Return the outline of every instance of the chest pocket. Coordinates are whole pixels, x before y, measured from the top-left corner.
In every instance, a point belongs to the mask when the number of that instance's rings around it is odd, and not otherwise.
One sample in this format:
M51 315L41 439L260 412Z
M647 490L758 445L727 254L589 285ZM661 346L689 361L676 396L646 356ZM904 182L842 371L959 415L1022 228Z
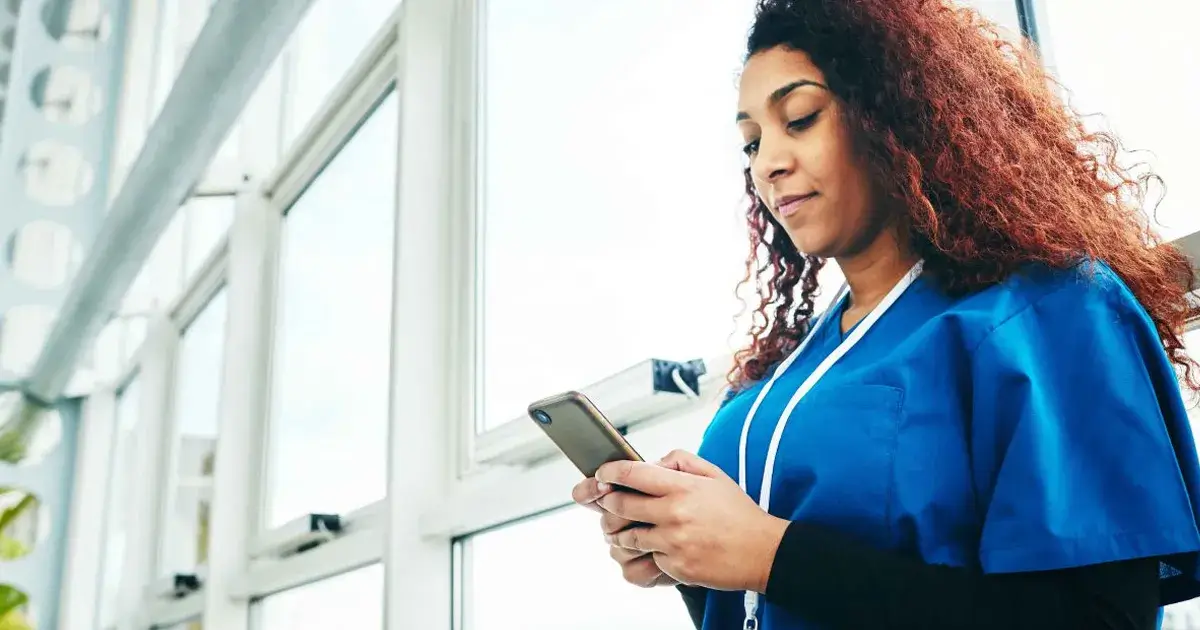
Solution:
M776 466L771 511L785 518L825 524L881 545L888 544L892 487L895 479L894 460L898 434L903 413L904 391L888 385L839 384L827 388L818 386L797 406L781 440Z

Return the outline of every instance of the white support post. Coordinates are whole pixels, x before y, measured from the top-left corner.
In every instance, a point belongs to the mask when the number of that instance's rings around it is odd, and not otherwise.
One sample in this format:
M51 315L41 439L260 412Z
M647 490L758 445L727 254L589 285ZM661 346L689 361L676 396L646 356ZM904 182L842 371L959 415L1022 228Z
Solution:
M456 467L449 457L455 419L446 415L454 396L452 364L448 357L454 289L450 270L454 252L451 246L451 194L454 126L453 75L458 3L446 0L405 0L399 22L398 77L400 131L394 276L392 374L389 441L388 532L384 554L386 570L386 630L452 627L452 558L449 538L421 536L417 515L443 498Z
M269 404L268 381L268 358L275 274L281 218L255 186L239 195L237 212L230 235L227 293L228 314L224 352L219 425L213 477L213 499L209 537L208 577L204 593L204 627L225 630L246 630L249 622L248 602L235 596L233 588L236 581L249 567L250 543L258 529L261 504L261 475L265 450L265 426Z
M84 402L77 452L70 513L67 522L67 545L60 603L59 622L61 630L94 630L98 603L99 578L104 548L104 520L106 509L109 504L108 485L116 420L116 394L108 387L94 391Z
M161 485L167 474L164 444L167 430L171 423L175 357L178 345L178 333L173 324L160 313L152 318L144 347L146 351L139 376L140 399L135 447L135 473L130 495L130 516L126 536L122 576L117 606L120 628L134 630L142 607L145 589L155 577L157 541L161 531Z

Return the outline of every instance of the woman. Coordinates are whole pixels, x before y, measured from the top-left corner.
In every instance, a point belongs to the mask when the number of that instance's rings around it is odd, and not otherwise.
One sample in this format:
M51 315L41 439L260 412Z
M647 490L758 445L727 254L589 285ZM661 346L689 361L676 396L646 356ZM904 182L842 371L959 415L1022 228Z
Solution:
M759 5L741 81L737 125L746 142L751 247L747 277L758 281L760 320L750 347L738 354L730 395L707 431L698 456L676 451L658 464L612 463L575 488L574 500L602 512L602 529L627 580L645 586L679 584L698 628L891 628L1154 628L1161 606L1198 595L1200 469L1177 376L1195 388L1197 372L1181 346L1181 330L1197 312L1186 300L1197 281L1185 256L1155 238L1141 211L1147 182L1116 166L1117 140L1086 130L1058 99L1033 55L1004 43L972 12L929 0L765 0ZM813 317L818 269L831 258L842 268L850 288L821 318Z

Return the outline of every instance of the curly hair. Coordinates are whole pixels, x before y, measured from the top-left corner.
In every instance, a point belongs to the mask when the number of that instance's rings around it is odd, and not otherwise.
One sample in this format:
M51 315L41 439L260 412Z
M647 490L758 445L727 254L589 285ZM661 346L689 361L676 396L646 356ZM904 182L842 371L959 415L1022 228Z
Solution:
M1190 387L1198 389L1194 363L1183 349L1181 334L1186 321L1200 313L1187 299L1197 279L1188 257L1156 235L1142 209L1151 183L1162 181L1147 169L1139 175L1116 162L1122 146L1113 134L1086 130L1079 116L1056 94L1056 86L1029 43L1012 44L974 10L948 4L949 0L759 0L745 58L778 47L805 52L825 75L826 83L847 111L857 147L880 191L908 213L903 219L916 252L925 259L926 274L948 295L964 295L995 285L1029 262L1064 268L1087 259L1104 260L1127 284L1153 320L1165 350ZM759 302L751 323L749 346L738 352L728 379L735 390L761 379L794 348L810 326L821 259L799 252L756 195L748 167L745 188L752 201L747 213L751 246L741 287L753 281Z

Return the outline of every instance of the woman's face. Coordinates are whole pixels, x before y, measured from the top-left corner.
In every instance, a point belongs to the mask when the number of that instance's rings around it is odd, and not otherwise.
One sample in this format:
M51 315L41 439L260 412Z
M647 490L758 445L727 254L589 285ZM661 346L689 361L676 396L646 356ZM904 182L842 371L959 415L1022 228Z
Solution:
M871 243L878 232L871 184L856 150L843 106L825 86L824 76L805 53L778 47L755 54L747 61L741 78L737 124L742 135L756 193L802 253L828 258L853 255Z

